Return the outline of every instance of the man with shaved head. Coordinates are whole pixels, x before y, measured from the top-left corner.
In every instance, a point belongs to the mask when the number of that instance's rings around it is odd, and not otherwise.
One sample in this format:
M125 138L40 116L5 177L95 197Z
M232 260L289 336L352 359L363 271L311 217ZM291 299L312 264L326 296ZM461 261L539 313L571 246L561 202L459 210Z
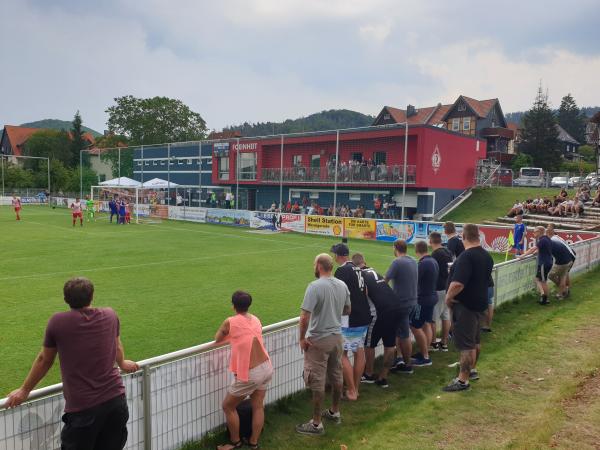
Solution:
M301 309L299 328L299 345L304 354L304 380L306 385L312 392L313 414L311 421L296 426L296 431L301 434L312 435L320 435L324 433L324 428L320 418L324 417L337 423L341 421L339 405L343 387L342 364L342 356L343 350L341 325L342 315L349 315L351 311L350 293L345 283L332 276L334 262L331 256L324 253L317 256L314 262L314 273L317 280L310 283L306 290ZM332 405L329 409L321 410L325 392L326 379L332 385Z

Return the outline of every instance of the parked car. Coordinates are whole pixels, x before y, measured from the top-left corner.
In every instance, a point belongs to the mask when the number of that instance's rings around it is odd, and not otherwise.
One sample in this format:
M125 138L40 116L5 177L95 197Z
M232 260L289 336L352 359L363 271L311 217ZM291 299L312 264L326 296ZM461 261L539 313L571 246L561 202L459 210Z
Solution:
M600 174L592 172L586 176L585 180L589 182L590 181L595 178L595 179L599 178Z
M499 168L494 176L493 183L494 184L502 186L513 186L513 170L505 168Z
M563 176L556 176L558 177L553 177L551 181L551 187L572 187L572 183L571 185L567 177Z
M578 186L584 181L583 177L576 176L569 178L569 182L571 186Z

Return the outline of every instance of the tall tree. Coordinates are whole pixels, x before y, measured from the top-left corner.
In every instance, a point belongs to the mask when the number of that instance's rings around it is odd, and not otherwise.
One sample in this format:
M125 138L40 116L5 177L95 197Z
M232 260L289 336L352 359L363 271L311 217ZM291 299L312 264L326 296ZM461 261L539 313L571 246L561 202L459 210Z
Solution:
M570 93L563 97L557 114L557 120L560 126L582 145L585 141L585 122L586 118L584 113L580 110Z
M75 161L71 148L71 142L66 131L58 130L40 130L31 135L25 145L24 155L29 156L48 157L52 160L60 160L66 167L70 167ZM27 168L37 167L39 165L32 161L25 164ZM46 167L45 161L42 165Z
M192 140L197 140L205 138L207 129L205 121L200 114L192 111L189 107L179 100L162 97L157 97L142 99L129 95L114 99L116 104L110 107L105 111L110 115L107 123L109 131L126 136L132 145L143 145Z
M73 161L79 161L80 155L80 150L84 149L88 145L84 138L84 132L82 128L82 119L79 111L77 111L72 122L70 131L71 145L70 144L72 155ZM86 154L81 156L84 158L84 163L87 167L89 164L89 156Z
M532 157L534 165L551 171L559 169L561 164L562 156L559 146L558 136L559 134L556 124L555 116L549 106L548 101L548 95L544 93L540 85L532 108L523 115L522 122L522 140L519 146L519 151Z

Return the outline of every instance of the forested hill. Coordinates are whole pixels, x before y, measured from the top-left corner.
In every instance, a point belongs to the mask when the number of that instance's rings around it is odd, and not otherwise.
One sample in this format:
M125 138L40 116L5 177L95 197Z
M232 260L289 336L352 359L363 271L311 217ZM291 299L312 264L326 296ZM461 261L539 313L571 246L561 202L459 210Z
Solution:
M513 112L505 114L505 117L508 123L509 122L520 124L520 123L525 112L521 111L517 112ZM581 110L584 115L588 117L592 117L596 112L600 111L600 106L594 107L582 107ZM558 110L554 110L555 114Z
M368 126L372 124L375 118L372 116L349 110L342 109L340 110L334 110L324 111L300 118L294 119L288 119L283 122L272 122L246 123L227 127L222 131L240 131L243 136L262 136L276 134L282 134L300 132L328 130Z
M26 127L37 128L52 129L69 131L72 127L72 122L56 119L45 119L21 124L20 126ZM88 127L82 126L83 132L89 132L95 137L101 136L100 133Z

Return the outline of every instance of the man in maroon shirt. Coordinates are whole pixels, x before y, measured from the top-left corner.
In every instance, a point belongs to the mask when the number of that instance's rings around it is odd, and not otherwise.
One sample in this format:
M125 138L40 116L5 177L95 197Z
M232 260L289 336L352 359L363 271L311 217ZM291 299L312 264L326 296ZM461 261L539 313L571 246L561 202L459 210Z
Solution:
M15 407L25 401L33 389L53 365L57 352L59 355L65 402L64 426L61 435L61 450L121 450L125 445L127 438L126 424L129 416L124 386L117 366L126 372L136 372L139 368L135 362L124 359L124 353L120 338L118 317L111 308L91 308L94 285L87 278L73 278L64 284L64 300L71 307L70 311L57 313L50 318L46 330L43 346L22 386L9 395L6 407Z

